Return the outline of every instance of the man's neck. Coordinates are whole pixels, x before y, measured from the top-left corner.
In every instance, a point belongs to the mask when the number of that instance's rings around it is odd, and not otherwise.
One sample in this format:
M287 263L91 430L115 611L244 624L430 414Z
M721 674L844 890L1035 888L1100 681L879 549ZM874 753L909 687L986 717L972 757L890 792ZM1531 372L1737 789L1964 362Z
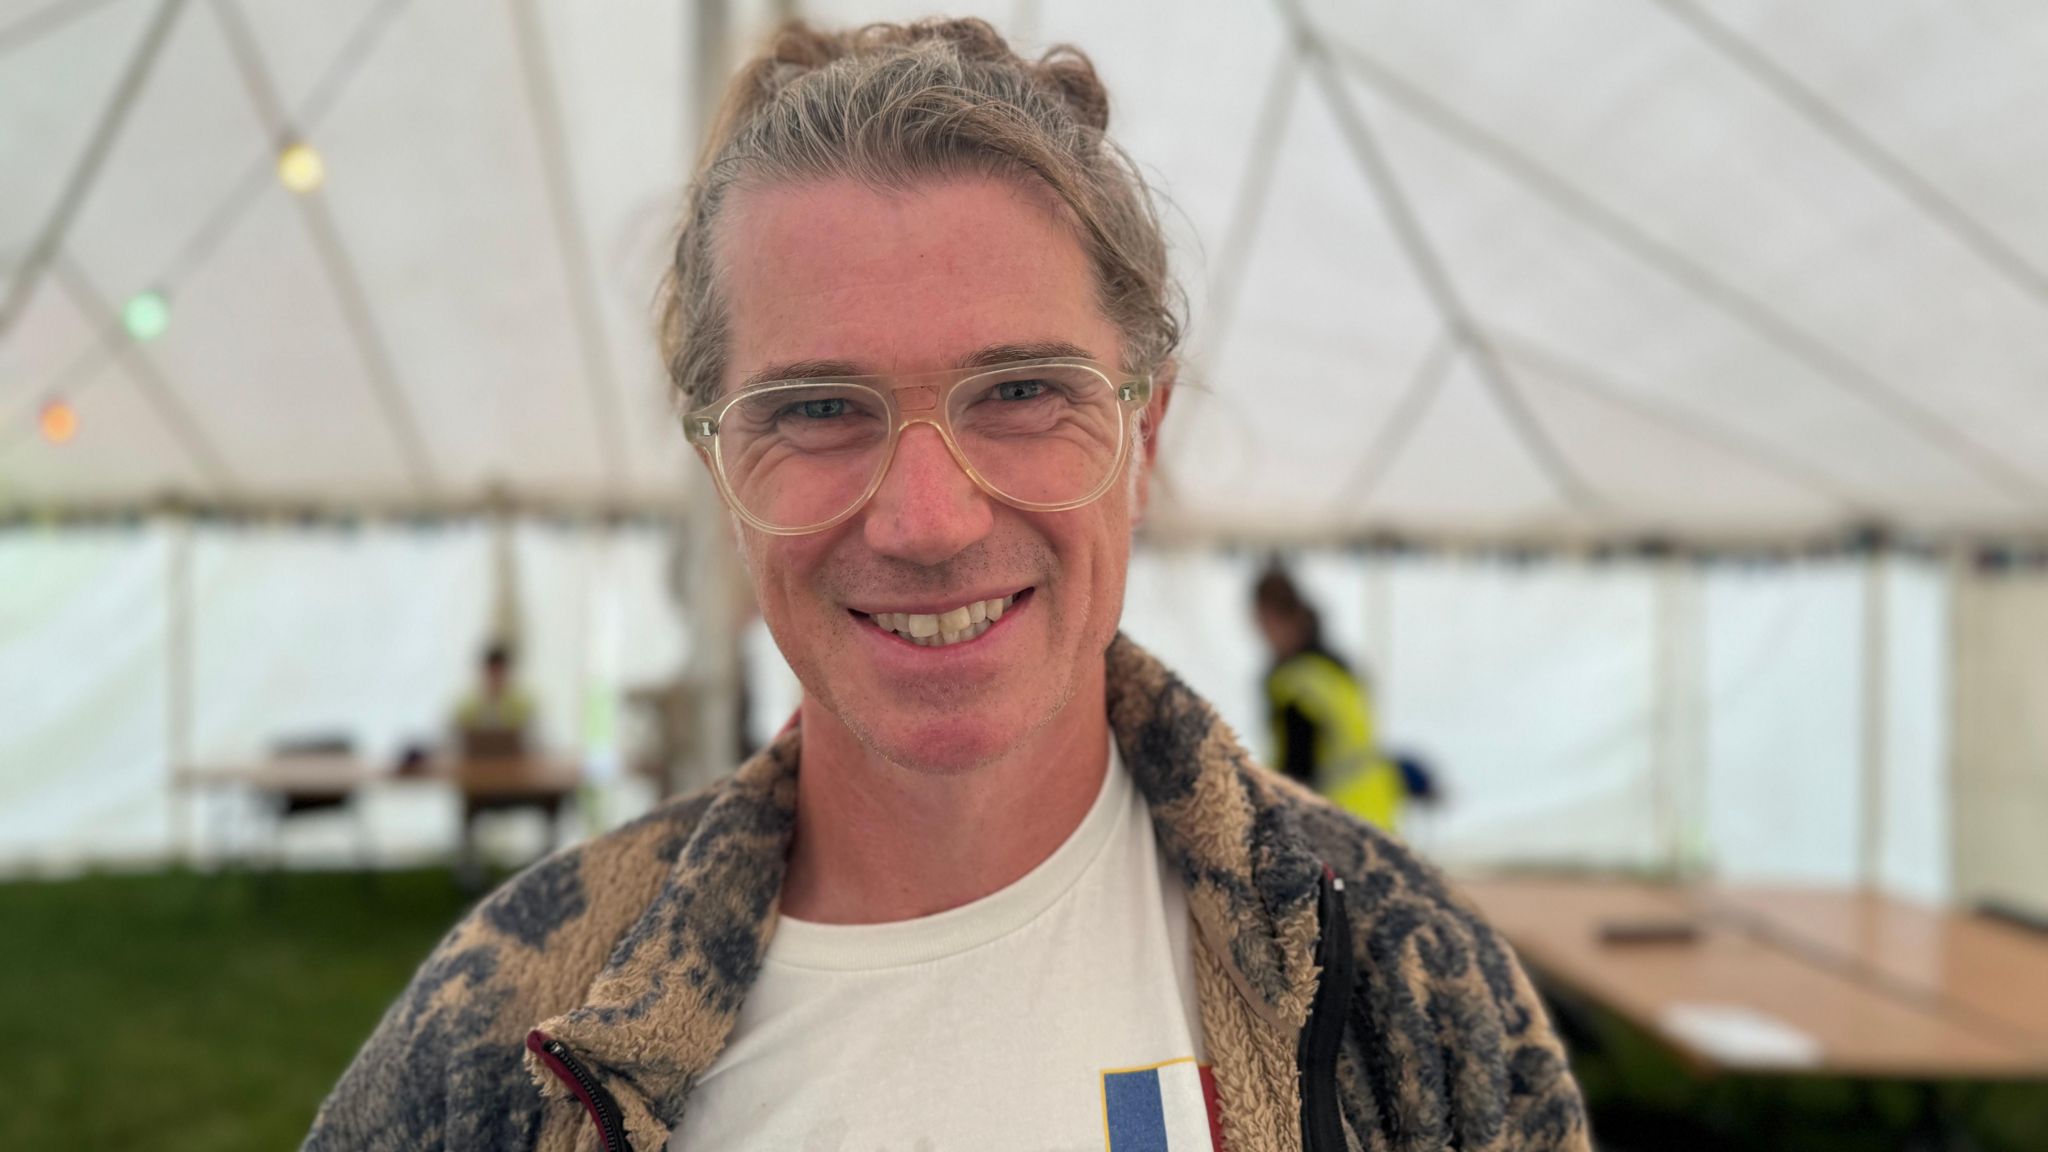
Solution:
M796 832L782 894L782 911L800 919L829 923L884 923L931 915L978 900L1017 881L1053 853L1078 826L1099 793L1108 762L1108 727L1099 683L1092 694L1084 687L1050 723L1000 759L949 775L908 769L876 755L812 697L804 697Z

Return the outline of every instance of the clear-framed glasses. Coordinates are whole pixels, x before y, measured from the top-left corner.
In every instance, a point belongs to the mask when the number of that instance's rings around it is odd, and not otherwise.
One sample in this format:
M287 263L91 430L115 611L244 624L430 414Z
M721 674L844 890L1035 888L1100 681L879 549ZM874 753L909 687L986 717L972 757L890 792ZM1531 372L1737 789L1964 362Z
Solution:
M866 376L777 381L752 385L685 415L686 436L710 463L723 497L739 516L763 533L797 535L833 528L857 512L879 488L903 432L914 423L935 427L955 461L985 493L1027 512L1079 508L1100 497L1115 482L1130 453L1138 413L1151 397L1150 379L1129 378L1098 362L1080 358L1052 358L908 376Z

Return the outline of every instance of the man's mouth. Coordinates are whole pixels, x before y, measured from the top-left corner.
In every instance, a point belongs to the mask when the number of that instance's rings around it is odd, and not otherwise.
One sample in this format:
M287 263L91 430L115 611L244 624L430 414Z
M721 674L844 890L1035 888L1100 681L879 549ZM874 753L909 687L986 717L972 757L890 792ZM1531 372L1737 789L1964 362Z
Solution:
M1001 598L973 601L939 613L855 613L882 630L892 632L919 646L940 647L969 641L982 635L1022 598L1029 595L1031 589L1027 589Z

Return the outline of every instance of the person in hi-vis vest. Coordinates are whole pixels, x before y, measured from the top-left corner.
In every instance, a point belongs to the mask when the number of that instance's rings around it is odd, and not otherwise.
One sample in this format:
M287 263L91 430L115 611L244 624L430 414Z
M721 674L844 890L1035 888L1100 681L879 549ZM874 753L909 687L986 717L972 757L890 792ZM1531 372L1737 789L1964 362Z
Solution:
M1364 680L1323 644L1319 615L1277 563L1262 573L1254 592L1254 617L1274 657L1265 681L1272 750L1272 768L1317 790L1351 813L1389 832L1397 830L1406 795L1400 770L1380 755L1375 739L1371 701Z

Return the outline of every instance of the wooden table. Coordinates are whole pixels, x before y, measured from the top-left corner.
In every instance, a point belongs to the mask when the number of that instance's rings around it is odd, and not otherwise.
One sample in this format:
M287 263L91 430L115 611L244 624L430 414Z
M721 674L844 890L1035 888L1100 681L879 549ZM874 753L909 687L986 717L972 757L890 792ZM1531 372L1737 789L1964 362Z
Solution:
M551 829L564 803L575 795L583 777L579 766L570 762L538 756L430 761L419 771L403 773L378 767L353 756L323 754L281 757L265 761L182 770L173 776L174 787L189 790L226 785L278 799L281 814L308 808L349 804L361 793L371 788L426 783L451 784L463 798L458 869L467 881L480 879L474 836L475 817L484 812L514 808L536 808L549 817Z
M2010 927L1853 893L1669 888L1624 880L1517 878L1469 881L1460 887L1507 937L1530 967L1565 991L1607 1007L1653 1036L1701 1072L1804 1073L1916 1081L2048 1079L2048 1047L2036 1030L2048 988L2048 943ZM1796 1056L1743 1051L1741 1045L1703 1041L1695 1025L1702 1009L1747 1014L1809 1040L1811 1051ZM1603 943L1602 928L1619 922L1688 922L1696 933L1689 942Z
M475 818L483 812L532 807L545 814L553 841L562 805L575 794L583 779L580 766L532 757L467 759L449 762L439 775L454 782L463 796L460 853L457 864L457 876L472 889L483 886L484 876L475 841Z
M1974 1022L2048 1058L2048 936L1990 918L1889 898L1877 893L1790 888L1739 887L1706 889L1694 898L1713 915L1738 919L1826 962L1845 964L1906 998L1923 998L1952 1016Z

